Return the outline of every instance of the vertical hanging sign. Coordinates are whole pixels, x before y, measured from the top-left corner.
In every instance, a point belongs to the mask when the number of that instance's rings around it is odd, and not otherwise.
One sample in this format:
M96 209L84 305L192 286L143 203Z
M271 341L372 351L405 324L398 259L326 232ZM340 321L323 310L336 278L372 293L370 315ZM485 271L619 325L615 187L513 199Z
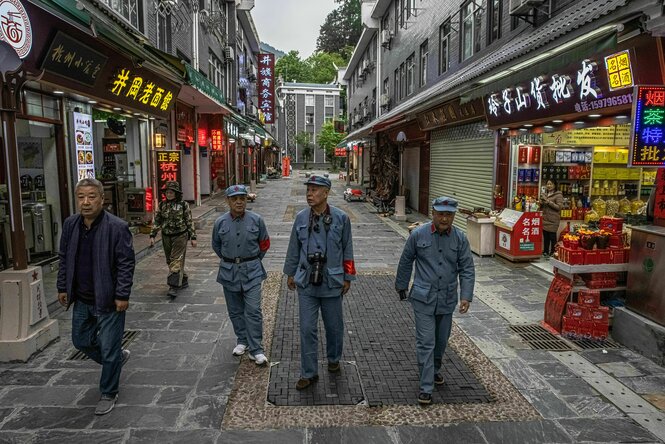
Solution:
M259 54L258 91L259 108L262 112L264 116L266 125L274 123L274 72L275 58L274 54L265 53Z
M665 167L665 86L638 86L635 92L636 97L633 103L633 125L630 161L630 166L657 167Z
M77 176L79 181L86 178L95 178L94 158L93 153L92 121L92 115L79 113L74 112L73 115L75 138L75 142L77 165Z
M155 151L156 158L158 189L160 190L161 200L165 200L165 196L162 191L167 182L174 181L181 183L181 151Z

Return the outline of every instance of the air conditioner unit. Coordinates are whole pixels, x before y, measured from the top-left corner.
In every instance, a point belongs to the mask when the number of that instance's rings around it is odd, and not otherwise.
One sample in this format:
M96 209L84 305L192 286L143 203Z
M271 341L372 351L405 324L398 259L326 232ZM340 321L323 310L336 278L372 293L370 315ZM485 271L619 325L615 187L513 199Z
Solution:
M387 94L382 94L380 97L380 106L382 107L386 107L390 105L390 96Z
M510 15L522 15L527 14L535 7L542 6L547 0L510 0Z
M224 49L224 55L227 60L234 60L235 57L234 52L234 48L230 46L226 46Z
M391 31L387 29L381 32L381 45L384 47L389 47L393 36Z

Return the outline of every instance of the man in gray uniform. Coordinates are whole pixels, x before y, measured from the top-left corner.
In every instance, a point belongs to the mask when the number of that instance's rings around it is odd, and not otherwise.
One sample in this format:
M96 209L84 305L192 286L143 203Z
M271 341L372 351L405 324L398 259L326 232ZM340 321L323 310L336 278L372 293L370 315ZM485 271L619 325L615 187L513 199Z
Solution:
M221 259L217 279L222 285L229 315L238 342L232 354L241 357L249 348L249 359L254 361L258 366L268 363L263 349L262 340L261 284L267 276L261 261L270 247L270 240L264 220L257 214L246 210L248 192L244 185L233 185L225 191L230 210L216 220L212 234L212 248Z
M288 277L288 287L292 290L298 289L300 329L301 361L301 377L295 388L301 390L306 388L318 380L318 314L320 309L326 332L326 348L329 372L340 372L340 360L342 355L344 327L343 321L342 296L347 293L356 274L353 256L351 226L348 215L338 208L328 205L327 200L331 185L330 180L324 177L313 175L305 183L307 187L307 202L310 208L300 211L296 216L291 235L283 271Z
M451 331L453 313L460 297L460 313L466 313L473 298L475 269L468 240L462 231L452 225L458 204L455 199L448 197L441 197L433 200L432 213L432 222L422 225L413 231L406 243L399 262L395 286L402 300L406 299L406 294L415 261L415 278L409 296L414 312L416 327L416 351L420 374L420 393L417 400L422 404L431 404L433 384L442 385L445 381L440 372L443 357Z

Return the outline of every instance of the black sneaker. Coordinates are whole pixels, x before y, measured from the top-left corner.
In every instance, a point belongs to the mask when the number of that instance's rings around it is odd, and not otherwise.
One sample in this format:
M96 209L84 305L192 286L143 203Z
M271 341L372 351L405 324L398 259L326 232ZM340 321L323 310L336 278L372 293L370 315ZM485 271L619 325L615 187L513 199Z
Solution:
M440 373L436 373L434 376L434 383L437 385L443 385L445 381L444 382L444 378Z
M328 371L332 373L335 373L340 372L341 368L340 364L339 362L335 363L329 362L328 365Z
M428 393L422 392L418 395L418 402L423 405L426 405L431 404L432 400L432 395Z
M177 297L177 287L173 286L170 286L168 293L167 291L167 296L171 297L169 298L173 298Z
M177 287L181 284L180 280L180 276L179 273L170 273L167 278L167 284L172 287Z

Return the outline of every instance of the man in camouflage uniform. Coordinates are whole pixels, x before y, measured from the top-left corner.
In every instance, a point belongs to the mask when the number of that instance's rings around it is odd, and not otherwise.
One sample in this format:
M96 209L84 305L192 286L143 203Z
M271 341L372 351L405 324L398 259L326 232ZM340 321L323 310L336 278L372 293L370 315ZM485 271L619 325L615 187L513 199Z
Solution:
M177 289L188 287L188 277L184 271L187 240L191 241L192 248L197 246L196 234L189 205L186 201L182 200L182 193L178 182L170 181L164 186L166 200L159 203L158 210L155 216L152 230L150 234L151 246L154 246L155 238L160 229L162 230L162 243L169 270L167 281L169 288L168 296L173 297L177 296Z

